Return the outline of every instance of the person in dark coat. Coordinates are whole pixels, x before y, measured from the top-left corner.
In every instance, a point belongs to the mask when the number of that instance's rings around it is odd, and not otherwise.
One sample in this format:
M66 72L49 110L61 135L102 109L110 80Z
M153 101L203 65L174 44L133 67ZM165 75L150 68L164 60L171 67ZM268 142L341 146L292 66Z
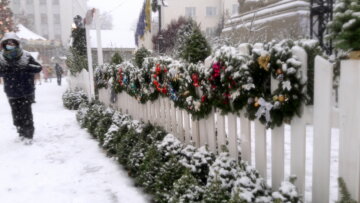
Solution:
M63 71L62 67L57 63L56 62L55 69L55 70L57 78L57 82L59 86L61 86L61 82Z
M12 112L13 122L17 129L21 140L25 142L25 144L31 144L33 137L35 128L34 127L32 110L31 106L34 99L35 92L34 75L42 70L42 66L30 55L30 53L22 49L20 45L20 40L16 34L12 32L5 33L5 34L0 43L2 50L0 53L0 77L3 77L4 83L4 90L7 96Z

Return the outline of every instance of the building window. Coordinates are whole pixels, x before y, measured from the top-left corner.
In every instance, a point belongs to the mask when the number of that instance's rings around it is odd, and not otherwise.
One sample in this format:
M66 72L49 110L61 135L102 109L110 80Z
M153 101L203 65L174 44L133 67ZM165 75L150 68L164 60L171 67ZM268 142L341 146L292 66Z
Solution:
M185 10L185 16L188 17L195 17L196 15L196 8L194 7L186 7Z
M41 23L44 24L48 24L48 19L46 14L41 14Z
M46 5L47 1L45 0L40 0L40 5Z
M232 7L232 15L236 15L239 14L239 4L233 4Z
M216 16L217 15L217 11L216 7L206 7L206 16Z
M58 14L54 14L53 16L54 20L54 24L60 24L60 15Z
M59 0L53 0L52 3L54 5L59 5Z
M27 13L26 18L27 21L24 25L30 29L32 29L34 26L34 14L28 14Z
M26 0L26 4L28 5L32 5L33 4L33 0Z

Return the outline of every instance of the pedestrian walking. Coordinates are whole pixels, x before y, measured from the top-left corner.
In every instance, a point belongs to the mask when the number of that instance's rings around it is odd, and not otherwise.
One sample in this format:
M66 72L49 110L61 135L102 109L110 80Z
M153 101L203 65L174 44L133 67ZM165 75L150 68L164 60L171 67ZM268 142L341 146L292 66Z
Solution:
M57 63L56 62L55 69L57 80L58 85L61 86L61 82L63 71L62 67Z
M0 53L0 77L3 77L4 83L4 90L8 98L12 113L13 122L16 127L19 134L19 139L26 144L31 144L33 137L35 128L34 127L32 110L31 106L34 100L35 90L34 78L35 74L40 72L42 69L41 65L31 56L29 52L23 50L20 44L20 40L14 32L7 32L4 36L0 43L2 50Z
M49 72L48 73L48 68L47 67L43 67L42 71L43 73L44 82L48 82Z

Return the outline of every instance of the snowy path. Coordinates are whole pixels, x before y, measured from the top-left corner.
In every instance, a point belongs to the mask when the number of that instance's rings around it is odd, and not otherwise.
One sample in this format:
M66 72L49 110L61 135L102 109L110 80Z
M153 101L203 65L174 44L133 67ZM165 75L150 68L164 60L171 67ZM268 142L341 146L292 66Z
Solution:
M36 132L33 145L29 146L14 141L18 134L12 124L10 109L1 84L0 87L0 202L5 203L80 203L133 203L150 202L148 197L135 187L125 171L114 161L106 157L98 146L98 142L92 139L88 133L79 127L75 117L75 111L70 111L63 108L61 97L66 85L59 87L54 80L51 84L45 83L37 86L36 99L37 103L33 107Z

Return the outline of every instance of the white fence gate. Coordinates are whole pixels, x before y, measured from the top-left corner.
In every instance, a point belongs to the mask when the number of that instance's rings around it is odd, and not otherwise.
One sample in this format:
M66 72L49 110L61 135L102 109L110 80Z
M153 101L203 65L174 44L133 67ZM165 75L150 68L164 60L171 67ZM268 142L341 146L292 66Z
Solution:
M240 111L240 116L233 114L221 115L215 108L206 119L195 120L185 111L175 107L173 103L167 98L160 98L155 101L142 104L124 92L117 95L117 101L114 105L110 101L110 89L99 89L99 100L109 106L131 115L136 119L157 124L176 136L185 143L192 144L197 147L207 145L210 151L217 153L223 145L227 146L232 156L238 159L241 150L241 158L255 164L256 168L265 179L271 177L270 185L274 188L278 188L285 177L285 157L290 157L290 173L297 176L296 184L301 194L305 195L306 168L312 167L312 198L306 197L309 201L316 203L326 203L330 201L330 165L331 143L331 128L340 128L339 176L343 177L353 198L360 201L360 96L360 61L346 61L342 63L341 71L339 111L334 108L334 101L332 92L333 71L332 64L320 57L316 57L315 67L314 105L304 107L302 117L293 119L291 125L286 127L282 126L271 130L271 139L267 141L267 131L263 125L257 121L253 122L242 116ZM88 90L87 76L86 72L82 72L77 78L69 78L71 88L78 87ZM306 166L306 154L307 150L306 139L309 134L313 136L312 166ZM289 153L285 153L285 133L290 133L291 142ZM295 50L303 64L307 64L306 57L302 54ZM313 126L312 132L309 133L309 126ZM303 74L307 74L305 66ZM270 171L268 165L272 165ZM267 161L270 156L271 162Z

